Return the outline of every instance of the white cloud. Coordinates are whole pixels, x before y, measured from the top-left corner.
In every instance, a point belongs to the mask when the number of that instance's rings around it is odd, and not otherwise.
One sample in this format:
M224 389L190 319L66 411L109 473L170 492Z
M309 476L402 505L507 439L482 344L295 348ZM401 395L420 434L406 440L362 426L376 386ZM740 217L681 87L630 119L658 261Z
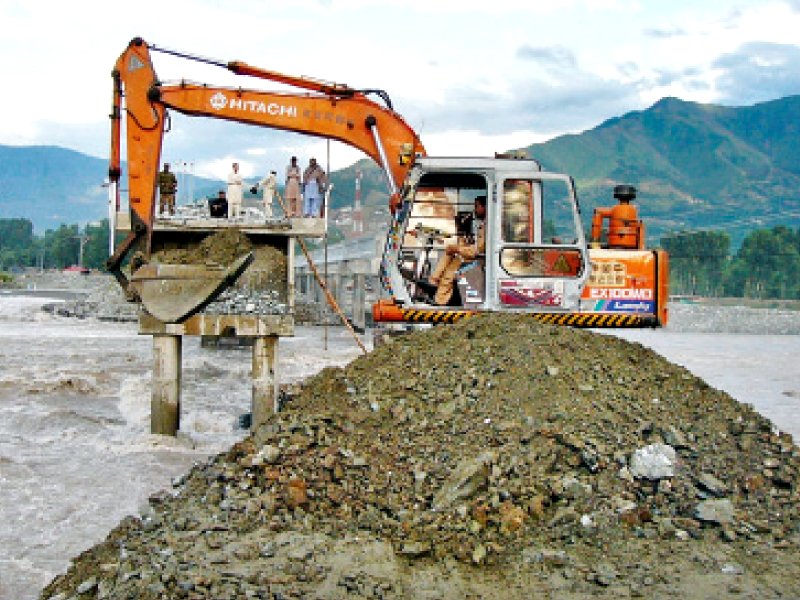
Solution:
M753 43L744 45L733 52L722 56L716 60L714 65L719 71L717 87L724 100L731 102L753 103L795 93L800 89L800 47L789 45L765 43Z
M475 130L452 130L430 135L426 139L426 149L431 156L492 156L497 152L503 152L536 143L546 141L549 137L529 130L517 131L507 134L487 135Z
M260 67L388 91L398 111L419 131L430 153L483 154L537 142L560 133L578 131L630 110L644 108L666 94L703 102L747 103L774 94L800 93L800 80L794 76L800 13L798 1L767 0L749 4L721 0L657 2L638 0L506 0L489 4L482 0L410 0L375 3L371 0L304 0L283 4L236 0L222 4L214 0L163 2L143 0L112 27L107 26L107 5L96 0L87 0L76 5L50 0L8 0L0 5L0 76L7 84L0 98L0 144L56 144L98 156L107 156L112 66L130 39L139 34L151 43L222 61L241 60ZM327 142L307 136L174 115L172 131L165 138L163 158L194 163L198 174L224 178L235 158L249 177L274 167L280 174L292 154L303 164L313 155L326 164ZM221 86L264 87L258 79L237 77L221 68L158 53L153 56L158 76L165 80L189 79ZM330 166L335 170L363 157L360 151L332 142ZM784 47L780 53L765 51L766 42ZM80 14L80 30L63 26L76 18Z

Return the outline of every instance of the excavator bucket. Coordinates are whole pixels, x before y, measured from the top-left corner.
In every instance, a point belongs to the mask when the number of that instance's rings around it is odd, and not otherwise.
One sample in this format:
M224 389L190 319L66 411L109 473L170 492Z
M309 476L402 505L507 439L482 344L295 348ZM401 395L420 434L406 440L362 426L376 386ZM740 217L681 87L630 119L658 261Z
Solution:
M159 320L165 323L179 323L201 310L218 296L224 290L233 284L253 260L253 253L250 252L240 257L227 267L190 264L147 264L139 268L131 277L130 286L138 295L146 311Z

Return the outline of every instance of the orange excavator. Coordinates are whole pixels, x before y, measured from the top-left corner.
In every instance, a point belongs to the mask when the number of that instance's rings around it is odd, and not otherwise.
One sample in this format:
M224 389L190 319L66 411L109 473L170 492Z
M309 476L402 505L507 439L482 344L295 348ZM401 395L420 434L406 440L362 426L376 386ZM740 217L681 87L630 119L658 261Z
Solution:
M290 76L254 67L241 62L225 63L149 45L136 37L119 57L112 72L113 86L111 141L109 176L113 205L120 206L121 159L123 112L125 116L130 224L129 233L107 261L107 266L131 299L141 301L150 313L165 322L181 322L204 307L247 268L249 262L243 257L228 269L210 269L195 265L138 264L149 259L151 253L173 243L176 233L174 226L162 232L156 225L156 191L163 139L169 125L169 109L191 115L291 131L339 140L360 149L384 168L389 183L402 181L414 156L424 155L425 151L417 135L392 108L387 94L380 90L356 90L346 85ZM183 81L167 85L157 78L150 52L160 52L219 66L239 75L281 83L307 92L292 93L217 87ZM130 279L123 273L122 263L134 250L138 251ZM384 99L386 107L369 99L372 93Z
M644 248L644 228L631 201L636 192L627 185L617 189L618 206L597 212L592 225L592 249L587 245L573 179L567 175L543 171L537 161L515 154L483 158L428 157L418 135L394 109L386 92L278 73L239 62L222 62L153 46L136 37L118 58L114 70L111 146L109 173L112 192L118 206L123 112L125 117L130 218L130 232L106 263L126 291L139 297L149 311L166 322L179 322L198 311L248 267L245 256L224 272L213 274L198 273L197 264L182 270L179 265L143 265L127 279L120 265L135 247L146 257L161 245L155 212L156 188L164 133L168 130L170 109L192 116L222 119L338 140L363 151L383 169L389 186L392 221L383 253L380 276L385 296L373 307L373 318L380 322L450 322L485 311L525 312L552 323L592 327L655 327L666 323L667 257L663 251ZM222 67L236 74L282 84L302 91L278 92L211 86L183 81L168 85L157 79L150 52L161 52ZM458 270L448 306L433 305L423 283L450 242L474 238L478 225L471 210L478 196L486 197L486 215L482 226L485 250ZM164 292L181 297L181 311L158 312ZM204 285L190 286L187 280L198 280ZM375 94L383 104L369 98Z

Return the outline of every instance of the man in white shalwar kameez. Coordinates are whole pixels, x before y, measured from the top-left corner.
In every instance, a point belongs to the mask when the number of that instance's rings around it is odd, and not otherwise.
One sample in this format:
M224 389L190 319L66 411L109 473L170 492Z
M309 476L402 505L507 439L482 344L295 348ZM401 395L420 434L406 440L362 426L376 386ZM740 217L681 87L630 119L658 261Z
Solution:
M239 163L232 163L232 171L227 178L227 197L229 208L229 218L237 218L241 216L242 203L243 199L243 179L239 171Z
M273 216L273 208L272 206L277 187L277 174L274 170L257 183L259 184L253 188L261 187L263 193L264 211L266 219L271 219Z

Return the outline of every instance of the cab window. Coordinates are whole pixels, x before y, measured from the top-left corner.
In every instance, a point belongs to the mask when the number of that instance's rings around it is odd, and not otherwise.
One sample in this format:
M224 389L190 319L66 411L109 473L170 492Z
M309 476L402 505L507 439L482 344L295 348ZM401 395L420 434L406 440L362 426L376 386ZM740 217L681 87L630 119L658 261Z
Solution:
M571 190L565 181L545 179L506 179L503 184L501 235L503 244L500 251L500 265L506 274L516 277L576 277L584 271L581 250L573 248L579 238L574 217Z
M509 179L504 181L502 205L502 240L506 242L521 242L534 243L534 210L533 181L523 179Z

